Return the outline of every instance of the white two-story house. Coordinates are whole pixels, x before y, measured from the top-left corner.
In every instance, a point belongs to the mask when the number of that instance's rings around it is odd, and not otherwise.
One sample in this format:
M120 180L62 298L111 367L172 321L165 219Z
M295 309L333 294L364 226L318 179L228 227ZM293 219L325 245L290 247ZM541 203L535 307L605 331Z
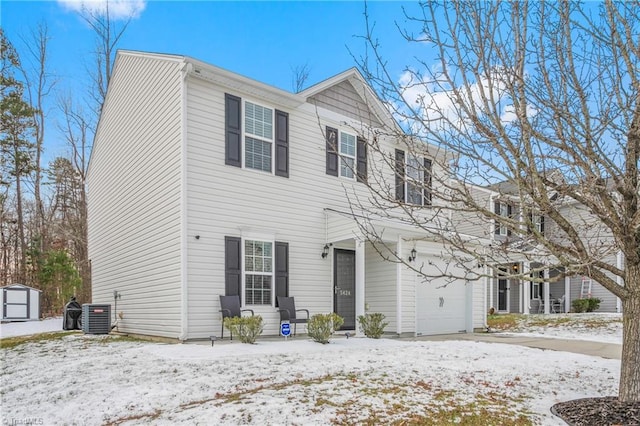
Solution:
M384 138L378 129L398 126L356 69L350 69L298 93L290 93L185 56L119 51L96 133L88 175L89 241L93 286L93 303L117 304L118 329L122 332L184 340L207 338L220 332L219 295L239 295L243 306L262 316L266 324L264 334L275 336L280 328L275 296L294 296L298 308L309 309L311 314L335 312L345 318L344 330L357 330L357 316L370 312L382 312L389 323L385 332L394 335L420 335L471 331L485 326L486 282L458 279L444 286L436 279L426 281L393 257L411 260L427 267L460 267L450 263L440 242L423 238L421 231L382 218L368 222L384 237L386 256L368 242L355 218L350 197L372 197L364 182L375 172L395 173L377 165L385 163L366 149L373 137L398 162L415 162L434 167L429 173L441 173L426 148L424 158L406 155L402 141ZM430 207L429 191L418 191L400 178L397 190L409 202Z

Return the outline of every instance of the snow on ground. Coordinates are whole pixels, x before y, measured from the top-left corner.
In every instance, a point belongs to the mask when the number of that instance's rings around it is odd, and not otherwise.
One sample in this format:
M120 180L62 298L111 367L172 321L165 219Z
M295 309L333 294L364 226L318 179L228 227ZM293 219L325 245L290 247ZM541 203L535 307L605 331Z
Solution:
M369 419L387 422L416 415L427 415L429 407L453 403L458 405L479 400L506 402L513 413L530 413L536 423L545 425L564 424L548 412L555 402L578 398L617 394L620 361L562 352L540 350L510 345L463 341L416 341L336 337L326 346L301 337L291 340L260 341L254 345L220 342L214 345L168 344L122 340L109 336L96 336L73 333L58 339L23 344L11 349L2 349L2 423L14 424L29 418L36 424L204 424L311 425L338 422L352 424ZM2 324L1 337L20 334L15 324ZM57 319L38 322L44 327L52 327ZM23 323L31 334L38 323Z
M34 321L16 322L4 323L0 325L0 338L4 338L42 333L60 331L62 331L63 321L62 317L58 317L54 318L51 318L40 321Z
M541 337L582 340L622 344L622 314L616 313L586 313L584 314L563 314L541 315L524 315L516 328L502 334L532 337Z

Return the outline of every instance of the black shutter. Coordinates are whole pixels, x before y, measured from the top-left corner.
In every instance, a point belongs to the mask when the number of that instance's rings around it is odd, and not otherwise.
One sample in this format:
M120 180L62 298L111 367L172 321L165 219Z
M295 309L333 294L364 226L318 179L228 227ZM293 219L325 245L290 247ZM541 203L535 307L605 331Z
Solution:
M288 113L276 110L275 132L276 136L275 141L275 175L289 178L289 129L288 122L289 118Z
M242 299L241 290L241 238L235 237L231 237L225 236L225 295L229 296L236 295L240 296Z
M400 202L405 202L405 152L396 148L395 153L395 173L396 195L396 200Z
M238 167L241 167L241 149L242 145L241 140L241 98L229 94L225 94L225 164Z
M545 226L544 216L542 215L539 216L540 224L540 233L544 235L544 224Z
M423 193L424 201L424 205L432 205L432 162L430 159L424 158L424 173L423 171L424 185Z
M277 297L280 296L287 297L289 292L289 277L288 273L289 269L288 243L275 241L275 285L276 305L277 307Z
M509 204L507 204L507 215L511 220L513 213L513 209L511 205ZM507 227L507 234L509 237L512 233L511 228L509 227Z
M494 201L494 213L499 216L500 216L501 209L500 208L500 202L496 201L495 203ZM500 223L498 219L496 219L495 222L495 229L494 233L497 235L501 234L500 233Z
M357 181L367 183L367 142L363 138L357 137Z
M327 126L326 129L326 174L338 176L338 167L339 169L338 160L338 130Z

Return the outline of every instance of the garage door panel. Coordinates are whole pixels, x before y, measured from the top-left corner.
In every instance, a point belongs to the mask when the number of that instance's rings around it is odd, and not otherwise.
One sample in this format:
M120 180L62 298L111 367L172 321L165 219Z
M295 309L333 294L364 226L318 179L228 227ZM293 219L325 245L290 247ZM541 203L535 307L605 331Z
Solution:
M449 278L430 278L426 280L422 276L418 276L416 286L416 321L416 331L418 335L425 335L455 333L466 330L466 289L465 280L459 279L453 281ZM454 269L442 260L424 259L426 273L434 275L445 269L457 276L464 276L464 271L458 268Z

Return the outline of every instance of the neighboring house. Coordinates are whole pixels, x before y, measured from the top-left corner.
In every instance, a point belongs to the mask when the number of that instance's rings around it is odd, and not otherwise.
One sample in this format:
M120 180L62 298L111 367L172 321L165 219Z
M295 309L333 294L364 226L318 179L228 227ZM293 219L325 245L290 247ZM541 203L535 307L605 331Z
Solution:
M437 278L427 283L403 263L388 261L364 237L352 214L349 196L366 200L372 195L362 181L371 178L371 164L380 164L373 153L368 153L366 141L376 137L403 172L396 182L397 197L407 202L427 206L432 202L429 191L412 186L403 175L431 184L431 174L443 173L426 151L423 158L406 155L401 142L378 135L377 129L398 126L356 69L350 69L295 95L185 56L119 51L97 130L88 173L89 244L94 303L113 303L117 291L118 328L121 332L186 340L205 338L220 333L219 295L239 295L243 304L265 319L265 335L277 335L280 321L275 304L277 295L295 296L297 307L309 309L311 314L335 312L345 318L344 330L356 330L356 317L367 312L382 312L388 321L387 334L420 335L471 331L486 325L485 285L460 278L443 287ZM439 242L417 241L424 234L413 228L382 219L369 222L379 230L392 254L428 269L462 270L447 258Z
M576 275L562 268L554 269L544 269L543 263L519 258L514 250L512 261L496 266L496 273L488 287L486 307L504 313L535 313L568 312L572 309L572 300L594 297L601 300L598 312L621 312L620 300L616 296L587 275ZM562 238L562 233L549 221L545 217L519 205L516 189L507 184L502 184L495 187L486 189L485 198L488 203L492 203L495 214L515 219L521 230L526 230L525 235L535 232L542 234L546 238ZM597 222L584 207L574 201L563 201L561 208L562 215L573 220L586 245L593 248L603 248L601 258L623 269L623 262L621 252L611 252L610 235L604 230L597 226ZM492 231L493 240L502 243L509 240L512 245L526 244L526 240L503 224L494 223ZM508 277L512 275L525 273L535 271L530 273L532 280L525 280ZM534 253L530 258L535 258L535 248L530 246L530 253ZM622 286L622 280L618 277L617 282ZM600 244L605 240L608 244Z

